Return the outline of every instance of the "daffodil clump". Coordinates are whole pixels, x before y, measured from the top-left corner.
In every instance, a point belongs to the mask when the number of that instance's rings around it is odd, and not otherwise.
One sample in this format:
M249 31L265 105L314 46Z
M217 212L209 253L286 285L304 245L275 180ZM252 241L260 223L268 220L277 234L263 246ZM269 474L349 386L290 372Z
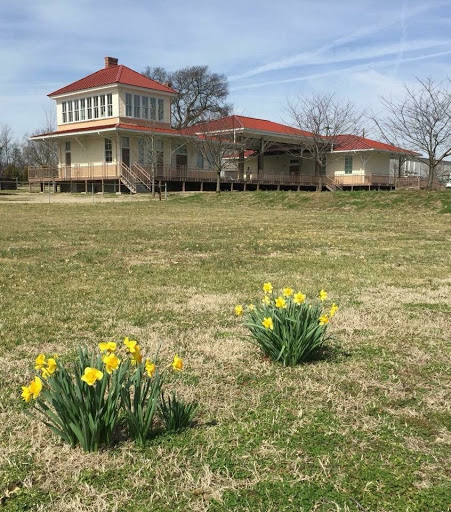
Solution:
M338 306L334 302L330 305L327 301L328 293L322 289L314 300L309 300L305 294L290 287L284 288L281 293L275 293L271 282L265 282L263 286L264 296L255 304L250 304L246 306L239 305L235 306L235 315L243 318L243 322L264 354L274 361L279 362L286 366L296 365L312 358L320 350L327 338L326 332L329 323L338 310Z
M80 348L76 362L71 366L63 364L57 356L47 358L45 354L38 354L35 363L36 375L28 386L22 386L22 398L27 403L32 403L35 414L56 434L73 447L80 444L85 451L97 451L100 446L111 443L114 432L124 417L129 434L137 443L142 445L151 433L154 416L161 399L165 371L172 369L177 372L183 370L183 360L176 354L171 362L161 368L157 363L158 350L153 359L144 359L137 341L125 337L123 345L120 349L114 341L100 343L98 353L90 353L86 348Z

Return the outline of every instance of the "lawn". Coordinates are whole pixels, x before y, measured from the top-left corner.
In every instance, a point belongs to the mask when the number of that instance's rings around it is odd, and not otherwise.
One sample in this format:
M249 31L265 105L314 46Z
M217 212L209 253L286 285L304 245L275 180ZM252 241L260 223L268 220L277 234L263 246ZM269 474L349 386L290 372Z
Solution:
M86 197L75 203L19 203L20 195L0 195L0 378L0 502L6 511L32 510L73 511L335 511L415 511L440 512L451 510L450 462L451 446L450 386L451 192L366 192L344 193L299 193L269 192L208 194L170 197L167 201L133 198L103 201ZM40 352L73 358L80 343L94 349L99 341L121 340L128 335L138 340L144 353L151 354L161 340L163 359L178 353L184 358L185 371L172 377L168 385L186 399L200 402L195 426L178 434L163 434L149 441L143 450L121 439L111 448L90 455L62 444L46 427L25 415L19 387L31 379L35 356ZM294 368L283 368L262 357L233 313L235 304L259 300L264 281L270 281L277 290L288 285L313 297L323 287L340 307L329 328L332 337L326 358Z

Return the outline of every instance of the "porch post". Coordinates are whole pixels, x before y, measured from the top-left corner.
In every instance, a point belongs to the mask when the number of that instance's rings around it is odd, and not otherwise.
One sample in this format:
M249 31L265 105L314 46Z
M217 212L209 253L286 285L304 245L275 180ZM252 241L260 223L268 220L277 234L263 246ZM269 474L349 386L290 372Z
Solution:
M239 153L238 172L238 178L241 178L244 174L244 151L242 148Z
M260 145L260 149L257 158L258 172L264 172L264 157L265 143L263 138L261 138Z

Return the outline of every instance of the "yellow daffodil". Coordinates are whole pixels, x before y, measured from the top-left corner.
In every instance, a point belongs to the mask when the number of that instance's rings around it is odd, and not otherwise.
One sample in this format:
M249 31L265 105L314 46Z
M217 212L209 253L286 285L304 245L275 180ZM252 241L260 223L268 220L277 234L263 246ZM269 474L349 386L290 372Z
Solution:
M86 367L84 371L84 375L80 378L90 386L94 385L96 381L100 381L103 377L103 372L102 372L96 368L88 367Z
M323 325L328 323L330 319L329 318L327 315L322 315L319 319L320 326L321 325Z
M262 300L262 303L266 305L270 305L271 302L269 297L266 295L265 295Z
M38 398L43 386L42 381L37 375L32 382L30 384L28 388L32 395L33 395L33 399L34 399Z
M292 288L288 287L287 287L283 289L283 296L285 297L289 297L293 295L294 291Z
M327 294L328 295L326 291L322 289L319 293L319 298L322 302L327 298Z
M337 305L334 302L331 307L330 312L329 311L330 318L332 318L338 310L339 309Z
M149 378L153 376L154 373L156 368L155 364L151 361L150 360L146 360L145 367L145 369Z
M131 361L132 365L140 364L142 361L142 355L140 351L140 349L138 345L136 345L136 346L133 353L132 351L132 359Z
M243 314L243 307L241 305L237 305L236 307L235 305L235 315L238 316L242 316Z
M40 353L36 359L35 364L35 369L38 370L42 369L46 364L45 354Z
M183 361L176 353L175 355L172 363L172 367L174 370L181 371L183 368Z
M294 294L293 301L298 305L302 304L305 300L306 299L306 295L302 294L301 292Z
M273 321L271 317L266 317L268 318L264 318L264 321L263 319L262 323L266 330L267 329L273 330L274 326L273 325Z
M111 354L104 355L102 359L103 362L105 366L105 368L108 374L111 374L113 371L118 369L120 363L120 359L113 353L109 353Z
M255 305L253 304L249 304L248 307L248 311L250 312L255 311Z
M139 346L135 340L129 340L128 336L124 339L124 343L131 353L134 353L137 349L139 352Z
M24 400L24 401L28 403L31 399L33 395L33 394L30 390L30 388L26 386L22 386L22 392L21 396Z
M105 342L99 343L99 345L98 346L101 352L114 352L116 349L117 345L115 342L109 341L110 342Z
M271 283L269 282L267 282L263 284L263 291L266 293L264 294L268 294L272 293L273 288Z
M283 297L279 297L275 299L275 306L280 309L285 308L287 308L287 305L285 299L281 298Z
M54 374L57 368L57 364L55 358L49 358L47 361L47 367L41 369L43 377L46 378Z

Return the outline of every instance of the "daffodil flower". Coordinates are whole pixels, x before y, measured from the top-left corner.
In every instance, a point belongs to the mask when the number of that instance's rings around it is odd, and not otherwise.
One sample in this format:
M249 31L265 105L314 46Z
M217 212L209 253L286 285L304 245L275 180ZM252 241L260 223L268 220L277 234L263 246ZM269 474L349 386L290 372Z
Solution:
M328 295L326 291L322 289L319 293L319 298L322 302L327 298L327 294Z
M253 304L249 304L248 307L248 311L251 312L255 311L255 305Z
M176 353L175 355L172 363L172 367L174 370L181 371L183 368L183 361Z
M103 372L102 372L96 368L88 367L86 367L84 371L84 375L80 378L90 386L94 385L96 381L100 381L103 377Z
M113 371L118 369L120 363L120 359L113 353L111 353L104 356L103 356L102 360L105 366L105 368L108 374L111 374Z
M267 329L273 330L274 326L273 325L273 321L271 317L266 317L268 318L264 318L263 322L262 320L262 325Z
M41 353L41 354L38 355L35 362L35 369L38 370L42 369L45 366L46 362L45 355Z
M279 297L275 299L275 306L280 309L287 308L286 300L281 297Z
M319 319L320 326L321 325L323 325L328 323L330 319L329 318L327 315L322 315Z
M129 340L128 336L124 339L124 343L131 353L134 353L137 349L139 352L139 346L135 340Z
M145 368L145 369L149 378L152 377L155 371L156 367L153 361L147 360L146 359Z
M101 352L114 352L116 349L117 345L115 342L109 341L110 342L105 342L99 343L99 345L98 346Z
M306 299L306 295L302 294L301 292L294 294L293 301L298 305L302 304L305 300Z
M269 295L265 295L262 300L262 303L265 305L270 305L271 302L269 297L267 296Z
M272 293L273 288L271 283L269 282L267 282L263 284L263 291L266 293L264 294L268 294Z
M243 307L241 305L237 305L237 307L236 305L234 309L235 311L235 315L238 316L242 316L243 314Z
M287 287L283 289L283 296L288 298L288 297L292 296L294 292L292 288L288 287Z

